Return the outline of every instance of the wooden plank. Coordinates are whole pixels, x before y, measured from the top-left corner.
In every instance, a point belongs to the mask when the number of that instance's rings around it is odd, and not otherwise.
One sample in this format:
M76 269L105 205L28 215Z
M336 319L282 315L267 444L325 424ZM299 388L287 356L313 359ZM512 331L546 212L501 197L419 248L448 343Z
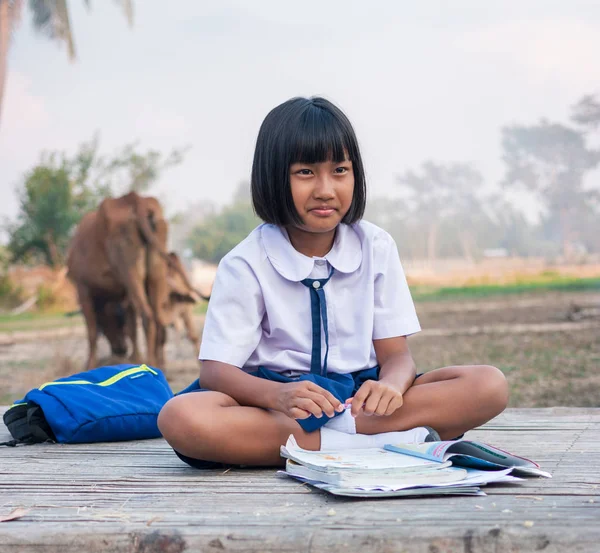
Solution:
M102 552L257 551L315 551L448 552L475 552L565 551L598 552L600 530L600 409L511 409L478 430L469 433L469 438L482 440L534 459L555 475L553 479L528 479L521 485L488 487L488 497L453 497L369 500L337 498L277 475L274 469L199 471L182 464L163 440L77 445L46 444L14 448L0 448L0 516L19 506L29 510L22 519L0 524L0 551ZM8 438L6 429L0 427L0 441Z

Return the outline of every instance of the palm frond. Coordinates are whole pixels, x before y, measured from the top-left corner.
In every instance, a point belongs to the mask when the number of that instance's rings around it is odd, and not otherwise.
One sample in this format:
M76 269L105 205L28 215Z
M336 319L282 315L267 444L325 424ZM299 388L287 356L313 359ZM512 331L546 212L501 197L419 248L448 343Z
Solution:
M76 55L74 41L70 21L67 3L67 0L55 0L56 8L57 27L60 39L64 40L67 45L68 54L71 61L76 60Z
M115 0L117 4L119 4L123 10L127 20L129 26L133 28L134 17L134 13L133 0Z
M55 20L55 16L56 4L55 0L29 0L29 7L32 14L32 21L35 29L42 34L52 39L57 38Z
M65 42L70 61L76 60L76 54L73 35L70 22L67 0L29 0L29 5L32 15L34 28L43 35L51 39Z

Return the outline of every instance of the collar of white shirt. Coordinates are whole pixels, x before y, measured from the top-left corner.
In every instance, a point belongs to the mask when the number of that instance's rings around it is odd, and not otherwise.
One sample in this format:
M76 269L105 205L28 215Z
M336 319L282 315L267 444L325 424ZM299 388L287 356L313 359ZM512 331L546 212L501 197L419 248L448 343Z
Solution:
M298 282L308 277L313 269L315 260L298 252L291 244L287 233L284 228L270 224L264 224L261 228L261 238L267 256L271 264L279 274L288 280ZM352 225L340 224L337 228L336 234L332 248L324 257L336 270L342 273L352 273L358 269L362 261L362 252L361 241Z

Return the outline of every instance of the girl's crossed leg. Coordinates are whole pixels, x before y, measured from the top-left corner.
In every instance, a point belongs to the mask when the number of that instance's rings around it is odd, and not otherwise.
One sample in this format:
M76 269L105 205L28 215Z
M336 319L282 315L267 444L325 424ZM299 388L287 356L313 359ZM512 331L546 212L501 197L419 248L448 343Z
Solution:
M292 433L301 447L311 450L320 449L320 432L306 433L296 421L279 412L255 407L243 406L226 394L208 391L181 395L170 400L160 413L158 423L160 431L171 446L180 453L191 458L234 464L271 466L284 464L278 451ZM488 421L503 411L508 402L508 388L504 375L494 367L486 365L473 366L452 366L431 371L420 376L405 393L403 405L390 416L367 416L361 413L356 419L357 433L367 434L400 431L422 426L429 426L437 430L442 439L451 439Z

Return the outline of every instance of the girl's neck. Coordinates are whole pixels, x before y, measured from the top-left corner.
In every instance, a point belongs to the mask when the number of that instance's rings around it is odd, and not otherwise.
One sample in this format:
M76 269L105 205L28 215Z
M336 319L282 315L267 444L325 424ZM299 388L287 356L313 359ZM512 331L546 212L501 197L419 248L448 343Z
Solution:
M308 257L324 257L332 248L335 237L336 229L322 233L318 233L308 232L293 226L288 226L286 229L292 246L299 252Z

